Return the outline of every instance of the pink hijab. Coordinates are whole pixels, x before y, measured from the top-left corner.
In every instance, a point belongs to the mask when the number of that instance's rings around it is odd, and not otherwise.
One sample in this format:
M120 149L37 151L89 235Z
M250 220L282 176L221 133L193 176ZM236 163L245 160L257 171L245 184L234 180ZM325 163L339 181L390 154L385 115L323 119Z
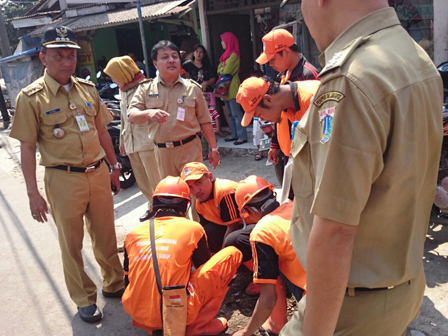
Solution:
M220 62L224 62L224 66L225 65L225 61L234 53L236 54L239 59L240 59L240 54L239 43L237 38L233 33L229 32L226 32L221 35L220 34L221 39L225 42L226 48L223 53L219 60Z

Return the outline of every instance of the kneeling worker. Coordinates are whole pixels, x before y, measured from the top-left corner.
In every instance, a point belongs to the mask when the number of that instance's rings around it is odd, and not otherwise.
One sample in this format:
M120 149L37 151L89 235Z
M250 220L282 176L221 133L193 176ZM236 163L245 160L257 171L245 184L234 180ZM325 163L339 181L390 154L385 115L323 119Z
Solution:
M205 165L199 162L192 162L187 164L182 168L181 177L188 185L191 193L196 199L196 210L200 218L200 223L204 227L207 237L209 248L212 253L215 253L222 249L224 244L227 246L237 246L243 255L243 264L251 271L253 271L253 265L251 249L249 241L249 236L255 224L248 225L243 228L243 222L239 212L235 197L235 191L238 184L237 182L225 179L213 178L212 174ZM246 294L253 295L259 294L259 286L252 283L246 289Z
M276 200L273 186L262 178L252 175L239 183L235 194L238 205L242 212L248 214L250 219L257 222L257 224L250 235L250 243L254 260L254 282L261 285L259 298L255 307L253 314L248 323L243 329L234 334L234 336L248 336L253 334L260 326L268 332L278 334L287 321L285 292L283 281L299 302L306 288L306 273L297 258L293 249L289 233L290 229L293 203L291 202L280 205Z
M184 218L190 202L190 192L187 184L178 177L168 176L158 184L153 195L154 227L159 272L161 276L161 287L177 286L182 285L188 289L186 330L185 335L189 336L200 335L213 335L221 332L226 328L227 322L224 318L215 318L229 287L228 286L241 262L242 256L240 251L233 247L223 249L212 257L207 245L206 233L199 223ZM125 258L124 265L127 285L122 301L124 309L133 319L133 324L153 334L158 334L162 328L162 320L160 308L161 297L159 293L151 251L150 226L149 220L134 229L125 239ZM190 274L192 263L197 269ZM170 295L169 300L174 300Z
M270 122L274 122L279 123L284 117L288 118L291 122L298 121L302 118L309 107L313 97L320 85L320 81L316 80L312 80L295 82L287 82L282 85L269 79L266 75L261 78L255 77L251 77L247 79L240 85L237 96L237 101L243 108L245 113L241 123L245 127L249 125L254 116Z

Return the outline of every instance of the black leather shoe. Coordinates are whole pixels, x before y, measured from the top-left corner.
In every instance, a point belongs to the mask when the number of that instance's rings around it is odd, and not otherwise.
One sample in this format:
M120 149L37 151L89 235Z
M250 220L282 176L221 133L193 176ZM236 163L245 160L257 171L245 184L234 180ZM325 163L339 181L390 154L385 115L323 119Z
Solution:
M144 214L144 215L139 218L140 222L143 222L149 219L150 217L150 212L148 209Z
M86 322L91 323L98 321L102 318L102 315L96 304L94 304L89 306L80 308L78 306L78 312L81 319Z
M238 138L234 138L230 137L231 138L225 138L224 141L227 142L231 142L237 140L238 140Z
M103 290L102 291L102 295L106 298L121 298L124 292L125 288L123 288L115 292L107 292Z
M242 141L239 140L237 141L236 142L235 140L234 145L241 145L248 142L247 140L240 140Z

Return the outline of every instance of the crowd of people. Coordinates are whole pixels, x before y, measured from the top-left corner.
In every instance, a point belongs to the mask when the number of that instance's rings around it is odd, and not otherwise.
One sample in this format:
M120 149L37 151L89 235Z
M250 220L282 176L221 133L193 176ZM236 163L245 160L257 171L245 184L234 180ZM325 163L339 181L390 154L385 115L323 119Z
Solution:
M58 232L67 289L83 321L98 322L103 316L96 304L97 287L85 272L81 252L85 224L92 239L92 246L103 275L102 295L107 298L121 298L124 310L133 318L133 324L155 335L215 335L225 330L227 319L216 316L241 263L254 274L246 293L260 296L247 324L233 335L248 336L259 330L284 336L295 335L405 335L407 326L418 314L426 284L422 262L424 240L435 187L442 132L442 81L431 60L401 26L395 12L385 0L343 0L336 2L302 0L302 12L307 25L320 50L323 69L320 73L301 55L292 35L285 29L276 29L263 36L263 51L255 62L269 65L281 73L277 78L251 77L239 83L240 53L237 39L230 31L221 35L223 51L216 73L202 45L195 46L192 59L184 63L185 76L181 76L181 53L176 45L164 39L151 49L151 58L158 73L154 79L146 79L131 56L113 57L103 70L120 88L122 126L119 152L129 155L141 191L148 200L148 209L125 239L124 266L119 261L115 234L111 182L119 193L119 168L106 127L112 118L92 83L75 77L77 40L69 27L51 27L43 34L40 58L46 68L45 75L21 91L17 99L16 112L10 136L20 140L22 164L33 219L39 222L47 221L48 207L36 184L36 143L39 147L41 164L45 167L45 191ZM228 115L231 134L224 139L238 145L247 142L246 128L254 117L277 124L269 159L293 176L288 200L281 204L271 183L253 174L241 181L214 178L212 171L221 164L215 134L223 132L218 121L212 126L215 76L228 78L228 89L222 98ZM298 301L298 311L287 321L285 286ZM210 169L204 164L200 134L207 146Z

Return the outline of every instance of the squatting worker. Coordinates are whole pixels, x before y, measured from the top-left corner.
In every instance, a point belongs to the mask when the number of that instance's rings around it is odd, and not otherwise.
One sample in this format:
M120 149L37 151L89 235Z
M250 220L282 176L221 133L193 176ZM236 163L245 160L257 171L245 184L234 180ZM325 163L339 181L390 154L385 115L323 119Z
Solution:
M186 336L213 335L218 334L226 328L227 320L221 317L215 318L229 288L229 284L241 263L241 252L234 247L224 248L212 257L207 245L207 238L204 230L199 223L186 219L185 215L190 201L190 191L188 185L179 177L168 176L158 184L153 195L153 210L155 214L154 224L155 240L162 287L184 285L188 290L188 300ZM160 295L157 288L151 253L152 251L149 230L150 221L147 221L134 229L125 239L125 259L126 289L122 300L124 309L133 319L133 324L155 335L162 327L160 308ZM191 274L192 264L197 269Z
M119 85L120 99L121 121L120 146L119 147L121 153L129 156L132 169L135 174L137 183L140 189L148 201L148 209L140 219L142 221L148 218L151 209L152 197L155 187L160 180L157 162L154 152L154 143L149 134L149 123L147 122L141 125L134 125L129 122L127 114L129 106L137 88L142 82L147 81L137 65L131 57L127 56L115 57L110 60L104 70L105 73L110 76L115 83Z
M213 175L203 163L197 162L189 162L183 168L180 177L188 184L192 196L196 197L196 210L199 216L199 222L203 226L207 236L208 244L209 248L212 253L216 253L222 249L225 245L235 245L230 242L243 240L247 243L242 246L238 246L243 255L243 264L251 271L253 271L253 265L251 249L248 239L253 228L254 224L243 227L243 222L235 198L235 191L238 183L231 180L218 178L214 179ZM252 284L246 288L246 292L251 295L259 294L259 287ZM243 235L246 239L241 239Z
M293 249L289 233L293 206L292 201L281 205L276 200L276 196L274 192L274 186L260 177L252 175L241 181L237 187L235 195L240 211L247 214L251 220L257 223L250 235L250 242L255 268L253 276L254 282L260 285L260 295L252 315L247 325L239 331L232 335L237 336L250 336L261 327L266 331L272 334L278 334L287 321L286 296L284 282L297 301L301 301L306 285L306 275L304 270L297 258Z
M282 85L289 81L293 82L297 81L312 80L316 80L318 76L316 68L306 60L304 56L300 53L298 45L295 43L293 35L285 29L274 29L268 33L262 38L263 46L263 52L255 61L260 64L268 64L273 68L279 72L276 81ZM286 119L282 119L276 125L275 131L271 143L271 147L269 151L269 160L275 164L276 169L283 179L284 166L287 163L291 146L291 122ZM279 155L279 148L284 156ZM279 157L283 161L279 161Z
M283 86L271 80L265 75L261 78L253 77L248 78L240 85L237 96L237 102L242 105L245 112L242 122L243 125L249 125L253 117L258 117L264 120L277 123L284 119L291 122L298 121L304 116L310 105L312 99L320 85L320 81L313 80L298 82L286 82Z
M158 161L161 178L168 176L179 176L184 165L189 162L202 162L202 153L201 142L196 133L202 132L210 146L209 161L214 169L218 166L220 158L208 108L202 93L202 87L194 81L179 77L181 67L179 50L176 45L169 41L164 40L157 43L151 50L151 56L159 74L155 79L142 83L138 88L132 100L129 112L129 119L131 123L140 124L150 122L150 132L153 137L156 146L155 153Z
M418 315L425 288L425 280L422 258L429 215L434 196L442 136L442 80L426 52L416 44L402 27L393 8L389 8L387 0L303 0L301 6L305 21L322 54L320 58L323 68L320 74L321 85L308 112L295 129L291 152L294 166L292 179L295 197L291 233L294 248L307 273L307 294L299 304L298 311L282 331L281 335L379 335L397 336L404 335L408 324Z
M112 116L100 99L93 83L72 76L76 67L78 45L73 31L66 27L60 26L47 29L44 33L39 57L46 68L45 74L20 92L17 98L15 118L10 136L20 140L22 168L29 198L31 212L35 220L42 222L47 220L48 211L46 202L37 189L36 176L36 142L39 147L41 165L45 166L45 189L55 223L57 227L66 284L72 300L77 304L80 317L87 322L93 322L101 319L101 314L96 305L97 289L95 284L85 272L81 251L84 231L84 216L86 221L86 227L91 237L94 255L102 270L103 278L102 292L104 297L121 297L124 285L122 268L119 260L115 233L113 201L110 187L112 182L119 192L120 187L119 180L120 166L116 159L110 137L105 126L112 120ZM109 176L109 169L104 159L105 155L113 170Z

